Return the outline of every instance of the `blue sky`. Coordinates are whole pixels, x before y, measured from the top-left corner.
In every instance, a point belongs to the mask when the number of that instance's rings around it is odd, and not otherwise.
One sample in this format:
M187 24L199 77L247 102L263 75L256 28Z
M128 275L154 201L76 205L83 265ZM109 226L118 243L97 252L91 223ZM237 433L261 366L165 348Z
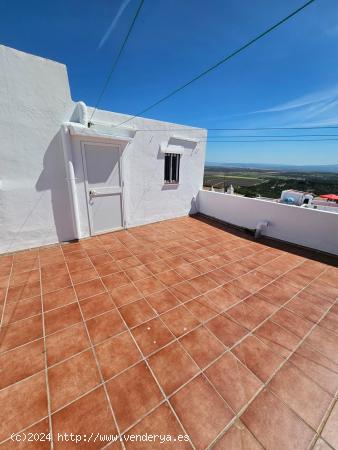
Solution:
M316 0L312 5L261 41L177 95L147 113L147 117L209 128L228 128L332 125L338 124L338 5L336 0ZM306 0L210 0L146 0L124 53L99 108L132 114L136 113L208 67L301 5ZM60 0L56 1L36 0L25 1L0 0L0 43L25 51L62 62L67 65L73 99L94 105L111 64L138 5L138 0ZM223 162L267 162L295 164L325 164L338 163L338 141L296 142L208 143L207 160ZM210 140L224 139L225 135L235 136L254 135L292 136L298 134L338 134L338 130L235 132L210 132Z

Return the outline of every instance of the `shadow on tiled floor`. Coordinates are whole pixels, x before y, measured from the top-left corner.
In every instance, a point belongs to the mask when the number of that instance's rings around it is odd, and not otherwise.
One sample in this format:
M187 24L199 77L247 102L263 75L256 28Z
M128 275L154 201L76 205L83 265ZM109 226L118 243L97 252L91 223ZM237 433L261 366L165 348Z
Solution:
M51 448L50 441L34 443L13 443L10 437L13 432L52 434L54 448L121 448L121 444L102 442L102 436L117 433L127 438L134 434L189 435L189 439L161 444L124 441L125 448L188 448L300 450L315 446L316 450L338 448L338 407L335 403L338 387L338 270L329 259L315 260L310 253L282 245L274 248L266 242L254 242L244 234L204 219L187 217L95 237L71 244L59 245L0 257L0 302L3 314L0 341L0 448ZM58 439L62 432L86 435L88 441L76 444ZM94 442L92 436L103 435Z

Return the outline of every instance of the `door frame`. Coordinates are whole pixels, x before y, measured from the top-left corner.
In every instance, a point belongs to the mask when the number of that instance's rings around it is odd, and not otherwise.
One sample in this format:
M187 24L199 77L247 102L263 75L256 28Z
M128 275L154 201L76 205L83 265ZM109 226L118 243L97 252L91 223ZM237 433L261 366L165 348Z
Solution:
M90 235L93 236L104 234L124 229L126 228L125 223L126 223L125 218L124 190L123 163L123 151L120 144L110 143L105 143L98 141L84 141L80 140L81 152L81 157L83 166L84 182L87 212ZM95 233L93 225L93 220L91 212L91 208L89 206L89 192L88 179L87 166L85 154L85 146L97 146L97 145L109 148L116 147L119 149L110 151L118 151L120 159L119 169L119 173L121 182L121 210L122 226L117 228L112 229L107 231L99 232Z

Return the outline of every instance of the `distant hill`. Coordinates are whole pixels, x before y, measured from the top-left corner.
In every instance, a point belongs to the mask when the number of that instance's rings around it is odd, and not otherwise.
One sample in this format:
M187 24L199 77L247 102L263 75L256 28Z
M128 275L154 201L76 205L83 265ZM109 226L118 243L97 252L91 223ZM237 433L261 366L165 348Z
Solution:
M322 165L296 165L259 163L228 163L210 162L206 162L205 165L207 167L220 167L238 169L242 169L273 170L295 172L315 172L334 173L338 173L338 164Z

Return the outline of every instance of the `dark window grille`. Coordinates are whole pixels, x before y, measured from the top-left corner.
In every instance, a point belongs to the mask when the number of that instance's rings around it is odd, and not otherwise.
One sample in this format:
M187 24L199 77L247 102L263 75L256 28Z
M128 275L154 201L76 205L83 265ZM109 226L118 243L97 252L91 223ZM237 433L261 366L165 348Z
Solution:
M176 184L179 183L179 176L180 158L180 154L175 154L167 153L165 154L164 175L164 179L165 183L172 183Z

